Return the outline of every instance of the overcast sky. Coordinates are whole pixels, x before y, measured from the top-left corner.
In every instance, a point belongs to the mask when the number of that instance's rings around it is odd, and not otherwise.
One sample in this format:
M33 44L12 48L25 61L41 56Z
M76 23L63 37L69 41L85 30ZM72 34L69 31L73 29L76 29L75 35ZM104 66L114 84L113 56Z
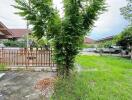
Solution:
M106 0L106 1L108 5L108 11L101 15L100 16L98 20L96 21L95 26L90 34L90 37L94 39L98 39L109 36L114 35L120 32L127 26L127 21L123 18L124 17L120 15L120 11L119 9L124 6L126 5L126 0ZM0 21L4 23L8 28L26 28L26 21L25 21L20 17L19 16L14 14L15 11L16 13L16 9L11 6L11 5L15 4L14 0L0 0ZM62 14L63 14L62 10L60 10L63 7L61 3L60 5L61 0L54 0L54 4L56 5L61 12L59 13Z

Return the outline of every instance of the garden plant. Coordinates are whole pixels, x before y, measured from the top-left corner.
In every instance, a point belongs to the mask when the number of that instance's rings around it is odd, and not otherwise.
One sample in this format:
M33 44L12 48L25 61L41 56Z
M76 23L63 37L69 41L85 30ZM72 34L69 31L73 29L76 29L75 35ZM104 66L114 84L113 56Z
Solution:
M75 58L81 48L82 45L84 40L84 36L91 30L94 24L95 20L97 20L99 15L106 9L105 0L63 0L63 4L64 12L63 10L64 16L60 15L58 10L55 8L52 0L15 0L17 4L13 6L21 11L17 12L17 14L24 17L27 21L28 19L29 24L33 26L32 30L34 35L37 36L38 39L44 36L48 39L53 39L54 41L54 56L57 66L58 71L58 75L65 77L65 76L69 76L70 72L74 67Z

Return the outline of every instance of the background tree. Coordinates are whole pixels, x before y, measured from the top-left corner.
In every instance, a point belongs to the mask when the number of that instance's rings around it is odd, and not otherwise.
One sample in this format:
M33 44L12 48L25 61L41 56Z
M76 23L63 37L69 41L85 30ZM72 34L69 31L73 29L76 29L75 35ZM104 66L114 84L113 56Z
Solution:
M132 27L131 26L127 28L121 33L121 34L117 36L116 41L117 45L122 46L122 49L128 50L130 52L131 60L132 58Z
M127 2L127 6L123 7L119 10L121 10L121 13L124 17L126 19L129 21L130 25L132 25L132 0L127 0L128 4Z
M52 39L49 40L45 37L44 36L39 39L33 35L32 34L28 36L29 41L33 42L32 43L33 48L34 47L43 48L47 49L45 48L50 49L52 46Z
M30 0L30 2L26 0L15 0L17 4L18 5L14 6L16 8L21 10L21 11L17 13L22 16L29 21L29 22L33 27L33 33L39 38L43 37L41 36L46 36L48 40L52 38L54 41L54 51L55 60L57 64L58 72L59 75L68 76L70 71L70 70L74 68L74 64L75 58L81 48L82 43L83 45L84 36L90 31L93 26L95 19L96 21L98 17L97 16L102 13L103 10L105 10L105 0L63 0L64 8L64 14L63 18L61 18L58 12L53 6L53 1L51 0Z
M127 6L123 7L120 9L121 13L124 17L127 21L128 19L129 25L129 26L115 38L115 42L118 43L116 44L122 46L122 50L123 49L130 51L131 58L132 60L132 0L127 0L128 4L127 2Z
M109 40L102 42L102 46L105 48L111 48L114 44L113 39L111 40Z

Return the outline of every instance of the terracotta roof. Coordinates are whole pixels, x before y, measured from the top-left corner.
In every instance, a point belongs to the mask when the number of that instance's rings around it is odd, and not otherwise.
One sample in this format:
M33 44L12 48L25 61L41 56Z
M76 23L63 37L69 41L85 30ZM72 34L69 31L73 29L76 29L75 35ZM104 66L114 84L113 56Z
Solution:
M94 40L88 37L85 37L84 42L85 43L90 44L94 43Z
M13 33L12 37L15 38L21 38L29 33L31 33L31 31L27 29L8 29Z

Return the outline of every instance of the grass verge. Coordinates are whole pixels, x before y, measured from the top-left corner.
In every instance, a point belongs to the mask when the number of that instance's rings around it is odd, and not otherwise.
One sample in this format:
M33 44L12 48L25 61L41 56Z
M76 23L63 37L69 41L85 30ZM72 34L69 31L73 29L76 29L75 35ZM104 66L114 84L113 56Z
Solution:
M6 66L7 65L1 64L0 65L0 71L4 71L8 70Z
M73 73L73 75L68 79L60 79L56 82L55 87L55 92L53 96L53 100L132 100L132 62L129 60L124 59L122 58L107 56L101 56L103 57L95 56L87 56L83 55L85 56L78 56L76 60L76 62L80 64L82 67L84 71L82 71L78 73ZM86 71L84 70L90 69L94 68L92 69L99 69L95 71L94 70ZM105 71L101 71L104 69L105 69Z

